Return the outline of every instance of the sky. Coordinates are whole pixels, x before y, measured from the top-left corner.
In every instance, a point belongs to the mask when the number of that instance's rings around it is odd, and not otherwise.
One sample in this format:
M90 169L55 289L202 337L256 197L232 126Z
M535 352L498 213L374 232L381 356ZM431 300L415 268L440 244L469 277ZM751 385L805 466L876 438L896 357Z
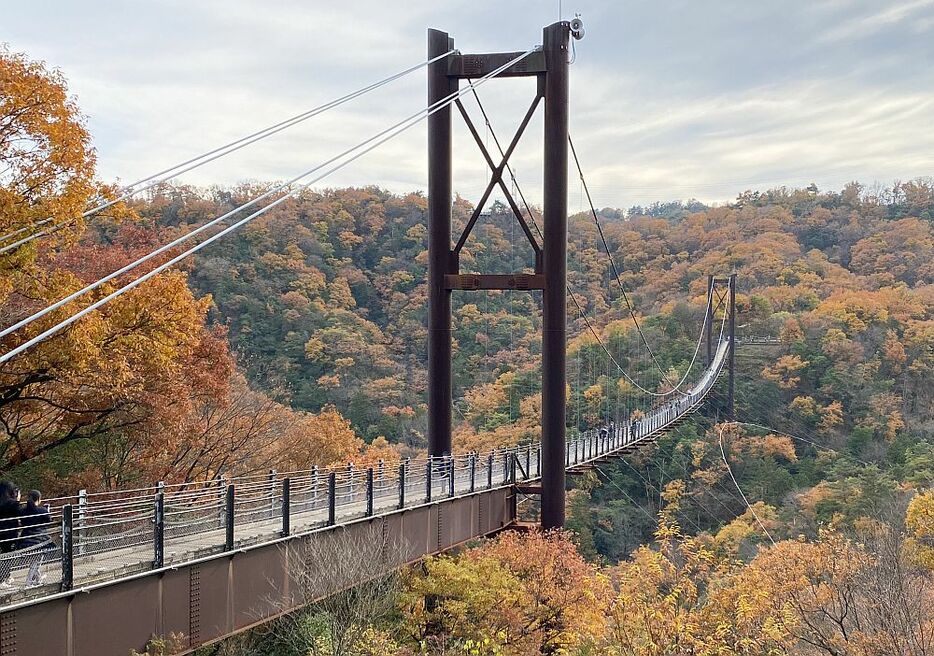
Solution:
M427 27L449 31L462 52L520 51L541 43L541 27L579 12L586 28L571 65L571 129L596 206L616 208L691 197L710 203L729 201L744 190L816 184L823 189L838 189L851 180L884 185L934 173L934 0L434 0L321 2L317 0L39 0L5 1L0 42L63 71L93 134L100 178L126 184L424 61ZM290 179L423 108L427 99L424 68L384 88L183 176L179 182L204 185ZM423 122L315 186L377 185L402 193L427 187L426 127ZM532 79L493 80L478 89L496 136L508 140L535 93ZM470 135L454 115L454 191L476 202L487 180L487 168ZM541 109L512 159L520 186L533 204L541 201ZM577 177L570 183L570 211L584 208ZM493 146L488 129L478 120L481 136Z

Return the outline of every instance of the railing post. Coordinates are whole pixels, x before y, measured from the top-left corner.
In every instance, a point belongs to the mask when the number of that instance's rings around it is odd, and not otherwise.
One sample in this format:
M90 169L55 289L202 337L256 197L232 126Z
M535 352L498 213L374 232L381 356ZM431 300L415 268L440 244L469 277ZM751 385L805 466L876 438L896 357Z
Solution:
M454 455L450 454L448 457L450 462L449 469L449 497L453 497L455 494L455 482L456 460Z
M290 535L290 491L291 485L290 478L287 477L282 480L281 485L282 486L281 493L282 498L281 500L282 526L281 533L283 537Z
M226 510L225 514L226 518L225 545L225 550L229 551L233 549L234 541L235 509L235 485L231 484L226 487L226 501L225 506Z
M406 473L406 461L401 461L399 467L399 489L398 491L399 495L398 508L400 509L404 508L405 504Z
M536 476L541 476L541 462L542 448L540 442L537 447L536 466Z
M372 516L374 512L374 471L372 468L368 468L366 472L366 516Z
M507 474L508 480L511 484L515 484L517 476L516 475L518 455L515 451L511 452L507 452Z
M494 456L492 452L488 455L487 470L487 489L492 488L493 484L493 476Z
M429 455L427 464L426 469L426 502L431 502L432 498L432 481L433 461L433 457Z
M154 557L153 564L154 568L160 568L164 566L165 558L164 559L165 533L165 508L164 504L165 498L164 492L159 492L155 495L154 512Z
M332 526L336 523L336 472L330 471L328 478L328 518L327 523Z
M61 534L61 590L66 591L71 590L73 586L74 562L74 527L73 506L67 503L63 508Z
M74 539L75 543L75 550L78 555L83 555L85 551L85 532L86 518L88 499L88 494L86 489L81 489L78 493L78 506L77 529Z
M506 483L509 479L509 460L510 452L507 448L503 453L502 469L503 473L503 477L502 482Z
M220 527L224 526L226 519L225 503L226 485L226 476L222 474L217 476L217 484L218 488L217 495L218 523Z
M525 479L528 480L531 475L531 458L532 448L531 443L526 446L526 456Z
M268 477L268 483L270 499L270 518L274 518L277 507L275 496L276 492L276 486L277 470L273 468L269 470Z
M469 480L469 491L472 493L476 490L476 453L469 453L469 465L470 469Z
M312 467L311 479L312 491L312 508L316 508L318 499L319 475L319 468L317 464Z
M350 461L347 466L348 483L347 484L347 498L351 503L354 499L354 495L355 491L354 486L354 464Z

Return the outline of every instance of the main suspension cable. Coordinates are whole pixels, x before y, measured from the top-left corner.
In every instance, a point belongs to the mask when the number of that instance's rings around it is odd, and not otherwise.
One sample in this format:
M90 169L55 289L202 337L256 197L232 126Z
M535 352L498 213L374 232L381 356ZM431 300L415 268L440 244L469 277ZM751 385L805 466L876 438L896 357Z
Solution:
M573 289L568 285L567 290L588 328L610 360L629 382L642 391L653 396L667 396L678 391L686 381L697 359L708 320L706 312L697 343L688 368L677 384L673 383L662 368L650 346L635 314L634 309L615 263L611 255L600 223L572 140L569 134L569 143L588 202L603 245L631 317L641 339L656 367L671 389L663 393L652 392L641 385L623 369L607 348L587 317ZM485 123L501 157L505 157L504 150L492 125L472 81L468 80L469 85ZM518 193L531 222L540 238L544 238L529 204L518 182L510 164L506 161L506 169Z
M347 165L417 124L429 116L450 105L461 96L467 93L467 88L454 92L414 114L295 178L293 182L305 177L353 153L350 157L309 181L303 183L293 190L226 228L113 292L6 353L0 356L0 365L36 344L50 337L87 314L137 286L178 262L249 222L283 202L292 195L305 189ZM478 85L492 78L537 50L533 47L492 71L477 81ZM84 293L104 283L99 281L80 291ZM242 206L233 211L242 211Z
M723 428L719 427L719 447L723 461L732 480L744 503L774 547L776 543L772 536L752 506L749 502L733 472L726 455L723 443Z
M4 337L110 281L126 273L157 256L191 239L201 233L269 197L286 190L293 184L342 157L372 140L382 136L383 132L355 147L327 161L315 168L304 172L270 189L249 201L209 221L202 225L94 282L0 331L0 338ZM428 62L440 59L436 57ZM389 130L401 125L401 122ZM414 115L405 120L413 119Z
M667 383L673 385L667 374L663 369L649 344L635 313L633 305L630 300L627 289L623 283L614 259L611 254L588 187L572 138L568 133L568 140L575 164L591 211L592 217L599 234L605 252L615 278L621 292L631 318L646 349L655 366ZM706 324L706 314L705 316L705 324L702 328L701 335Z
M84 212L80 217L71 220L62 225L33 234L0 248L0 255L38 238L49 234L81 218L85 218L165 182L169 179L188 172L275 134L386 85L396 80L453 54L454 50L449 51L333 100L228 143L150 175L122 187L120 196L100 204ZM50 217L36 223L0 237L0 242L51 222Z

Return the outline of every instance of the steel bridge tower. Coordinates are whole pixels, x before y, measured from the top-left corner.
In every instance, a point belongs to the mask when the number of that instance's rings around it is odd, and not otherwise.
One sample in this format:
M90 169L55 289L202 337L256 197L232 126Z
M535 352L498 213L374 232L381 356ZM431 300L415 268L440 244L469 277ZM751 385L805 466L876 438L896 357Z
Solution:
M727 372L728 376L726 406L723 411L729 421L735 421L735 359L736 337L736 282L737 274L733 273L728 276L722 277L708 275L706 313L705 317L706 367L710 366L713 360L714 338L714 322L717 311L721 306L726 306L724 310L727 314L725 329L729 342L727 361Z
M455 104L492 172L489 183L458 241L452 246L452 113L450 105L428 117L428 260L428 430L429 452L433 457L451 454L452 384L451 290L541 290L543 294L542 379L542 472L541 523L543 528L562 527L565 520L566 368L566 312L569 77L568 54L573 24L562 20L543 29L543 47L501 72L500 77L537 77L537 92L499 164L495 164L459 99ZM516 273L505 275L461 275L459 269L459 255L494 187L500 188L535 254L535 274ZM544 105L543 183L543 242L540 246L502 177L509 159L540 102ZM442 101L457 90L461 79L480 78L522 54L517 52L472 54L455 53L428 66L428 105ZM434 58L454 49L454 41L447 33L433 29L428 32L428 58ZM575 19L573 37L583 36L580 21Z

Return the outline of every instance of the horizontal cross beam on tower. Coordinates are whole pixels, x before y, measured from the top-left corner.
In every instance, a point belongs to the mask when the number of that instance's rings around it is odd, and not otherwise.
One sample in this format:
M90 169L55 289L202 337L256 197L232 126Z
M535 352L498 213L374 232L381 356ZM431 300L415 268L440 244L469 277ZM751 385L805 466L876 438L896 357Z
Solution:
M451 290L463 290L467 291L480 290L545 290L545 274L533 274L517 273L515 274L445 274L445 288Z
M448 58L447 69L447 75L452 78L459 79L477 78L486 75L519 56L522 52L502 53L464 54L456 53ZM544 53L539 51L533 53L501 72L497 77L510 77L533 76L547 72Z

